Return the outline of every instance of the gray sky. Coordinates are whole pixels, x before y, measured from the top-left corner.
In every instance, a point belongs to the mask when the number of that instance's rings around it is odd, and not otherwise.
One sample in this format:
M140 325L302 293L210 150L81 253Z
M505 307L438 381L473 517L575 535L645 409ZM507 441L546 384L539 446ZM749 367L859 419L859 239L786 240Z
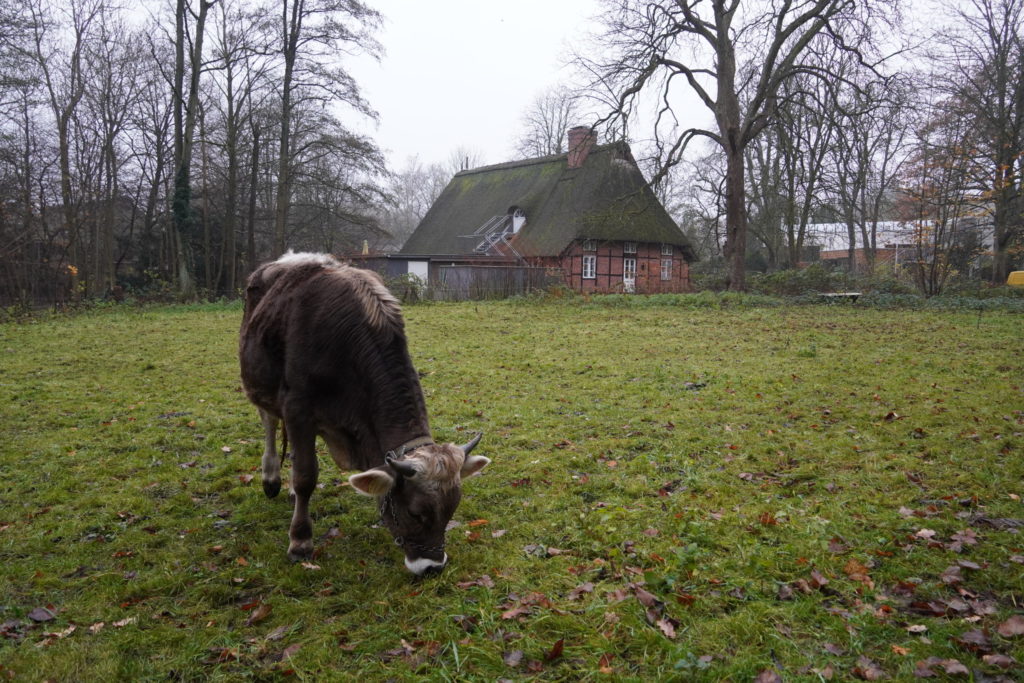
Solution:
M599 0L369 0L385 17L384 29L377 35L387 52L379 64L365 59L348 64L370 103L381 115L377 127L366 130L387 154L394 168L403 167L410 156L418 155L422 163L445 162L456 148L463 147L480 152L485 163L499 163L512 157L511 151L523 112L537 95L552 85L570 80L571 70L565 67L573 41L588 31L587 19L598 13Z

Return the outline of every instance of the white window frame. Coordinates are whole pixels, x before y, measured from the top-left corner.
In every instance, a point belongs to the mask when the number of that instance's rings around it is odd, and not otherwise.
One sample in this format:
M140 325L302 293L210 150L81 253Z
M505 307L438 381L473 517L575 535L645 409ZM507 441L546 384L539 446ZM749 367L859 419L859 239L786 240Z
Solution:
M596 260L597 258L595 254L585 254L582 258L582 279L596 279Z
M668 281L672 279L672 269L673 261L670 257L669 259L661 259L661 281Z
M596 251L597 247L596 240L592 239L584 239L582 242L582 251Z
M623 245L623 254L636 254L637 252L638 243L635 241L626 241Z
M673 245L669 244L662 244L661 249L661 254L664 256L669 256L673 255Z

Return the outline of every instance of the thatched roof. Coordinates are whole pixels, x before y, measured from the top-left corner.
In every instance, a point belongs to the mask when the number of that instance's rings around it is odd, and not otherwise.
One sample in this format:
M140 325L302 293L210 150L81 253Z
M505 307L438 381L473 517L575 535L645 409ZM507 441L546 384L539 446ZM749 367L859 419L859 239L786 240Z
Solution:
M688 240L659 202L644 179L625 142L593 147L581 168L568 168L567 154L517 161L460 172L454 176L402 248L401 253L423 255L455 255L471 253L481 238L466 238L495 216L506 215L516 208L525 211L526 223L511 242L522 256L557 256L576 239L622 240L671 244L681 249L686 258L691 260L695 257Z

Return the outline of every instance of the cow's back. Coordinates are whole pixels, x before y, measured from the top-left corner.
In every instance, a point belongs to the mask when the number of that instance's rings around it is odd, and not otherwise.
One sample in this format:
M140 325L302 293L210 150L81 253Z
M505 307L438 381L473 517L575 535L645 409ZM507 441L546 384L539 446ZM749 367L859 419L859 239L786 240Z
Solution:
M391 345L398 337L404 349L404 334L400 306L375 273L343 265L331 257L318 254L292 254L260 267L249 277L240 340L239 353L243 384L249 397L258 405L280 415L277 398L285 381L297 388L324 381L345 365L369 362L367 356Z

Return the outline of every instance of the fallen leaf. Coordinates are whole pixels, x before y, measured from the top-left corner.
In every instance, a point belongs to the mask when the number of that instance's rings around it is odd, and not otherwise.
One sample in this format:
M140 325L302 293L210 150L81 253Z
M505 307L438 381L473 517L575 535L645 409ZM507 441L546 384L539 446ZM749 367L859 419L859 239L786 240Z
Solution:
M590 582L585 582L570 591L567 596L568 600L572 601L580 599L584 594L588 594L594 592L594 584Z
M771 513L766 511L762 513L759 517L759 521L761 525L766 526L774 526L778 525L778 521Z
M762 670L754 679L754 683L783 683L784 679L774 668Z
M461 589L466 589L477 586L488 588L496 587L493 580L489 575L482 575L482 576L474 580L462 582L458 582L456 586Z
M291 629L292 625L285 624L278 627L266 635L265 638L268 641L278 641L283 639Z
M676 620L669 617L662 617L655 622L658 627L667 638L672 639L676 638L676 628L679 624Z
M530 614L530 608L520 606L506 611L502 613L501 618L504 620L509 620L516 619L524 615Z
M875 662L866 656L862 656L858 658L857 663L852 672L855 677L864 680L874 681L877 680L885 680L889 678L888 674Z
M945 568L947 569L939 576L943 583L950 585L961 583L963 580L960 567L956 565Z
M636 586L635 590L635 594L639 602L644 606L649 608L654 607L660 603L654 595L642 588Z
M545 661L550 662L562 657L564 649L564 637L563 639L559 639L545 657Z
M520 665L524 656L524 652L521 650L514 650L503 655L503 660L506 666L514 668Z
M27 617L34 622L39 623L43 623L51 621L56 617L55 613L50 609L46 607L37 607L28 613Z
M250 626L266 619L272 611L272 606L266 603L261 603L260 605L251 611L245 623L246 626Z
M988 637L983 631L974 630L963 633L959 638L952 638L953 642L970 651L980 654L990 652L991 648L991 643Z
M301 562L301 566L306 569L312 571L320 570L322 568L318 565L313 563L307 562Z
M288 659L293 656L301 649L302 645L298 643L296 643L285 648L282 652L282 660Z
M105 626L105 622L97 622L91 625L90 625L88 629L91 633L95 634L100 632Z
M1018 615L1014 615L999 625L997 631L1001 636L1009 638L1024 635L1024 616Z
M815 588L819 588L823 587L829 583L829 580L822 575L818 570L814 569L810 572L811 580L811 585Z
M113 626L117 628L121 628L135 623L137 622L137 616L132 616L121 620L113 622Z

